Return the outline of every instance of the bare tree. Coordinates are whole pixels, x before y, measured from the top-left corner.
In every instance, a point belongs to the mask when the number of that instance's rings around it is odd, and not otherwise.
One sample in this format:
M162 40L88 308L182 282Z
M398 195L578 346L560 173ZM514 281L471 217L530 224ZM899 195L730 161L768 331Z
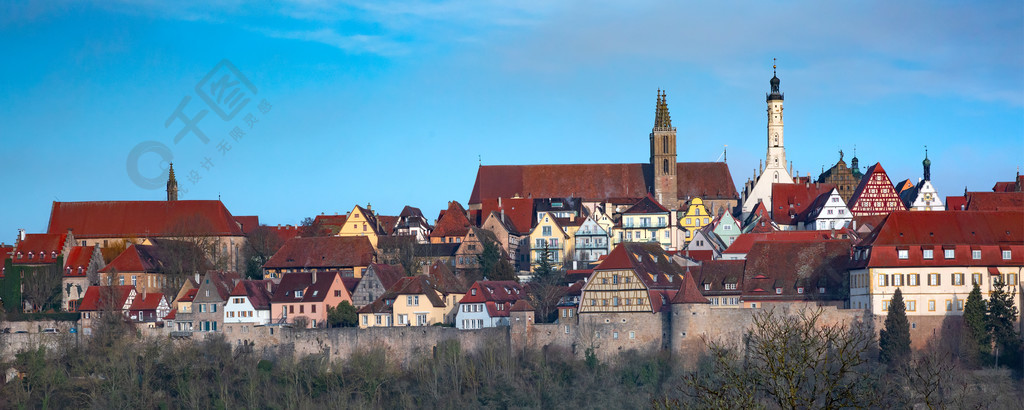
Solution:
M22 280L23 290L24 299L31 304L34 310L43 311L48 309L59 303L61 294L60 290L62 282L62 263L58 263L47 265L26 267L22 270L23 274Z
M262 267L281 247L284 244L279 235L266 226L259 226L247 235L246 245L244 249L243 256L246 266L246 276L253 279L262 279Z

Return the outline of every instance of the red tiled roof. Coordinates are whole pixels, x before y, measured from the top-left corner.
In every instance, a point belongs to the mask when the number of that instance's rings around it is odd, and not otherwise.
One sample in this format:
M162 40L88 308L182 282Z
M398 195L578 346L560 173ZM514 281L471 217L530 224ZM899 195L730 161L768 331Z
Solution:
M675 296L671 299L671 303L676 304L680 304L684 303L689 304L706 304L711 302L703 296L698 289L693 276L688 270L686 275L685 274L679 289Z
M114 306L119 309L123 306L134 290L134 286L125 285L123 286L90 286L88 287L79 307L78 311L97 311L103 309L103 303L108 294L112 295L115 299Z
M1018 174L1015 181L1001 182L996 183L993 188L993 192L1021 192L1019 187L1024 186L1024 176Z
M377 219L381 228L386 235L391 235L399 219L399 216L395 216L377 215Z
M967 198L964 196L947 196L945 202L946 206L946 210L966 210L967 202Z
M758 202L744 223L744 229L746 229L753 224L753 227L748 229L748 232L753 233L769 233L777 230L769 212L763 202Z
M518 299L512 307L511 311L517 311L515 312L523 311L527 312L534 311L533 306L529 302L524 299Z
M185 292L187 293L181 297L178 302L191 302L194 300L198 293L198 287Z
M450 201L447 208L440 217L430 235L433 238L456 237L465 237L471 224L462 205L456 201Z
M683 272L683 267L671 261L659 243L644 243L626 242L618 244L609 254L607 258L596 267L594 271L607 270L633 270L649 289L659 288L664 289L678 289Z
M530 198L501 198L501 206L497 205L499 201L496 197L484 200L481 204L481 217L485 218L494 212L500 217L504 209L505 222L506 227L513 231L514 234L522 234L527 233L532 229L533 207L534 201Z
M695 261L709 261L714 259L715 254L714 250L688 250L690 251L678 252L680 255Z
M284 243L288 240L297 236L299 232L299 227L291 225L285 225L283 226L280 225L276 226L266 226L269 231L277 235L280 239L280 243Z
M480 166L469 203L480 204L485 200L517 196L537 198L579 197L589 201L618 197L640 197L650 192L647 185L653 174L649 164L565 164L561 165L520 165ZM679 162L677 166L677 194L680 199L695 197L715 199L722 198L739 198L727 164L718 162L692 163Z
M65 272L64 276L71 277L84 277L91 263L95 248L91 246L72 246L65 263ZM82 268L82 272L80 274L78 268Z
M63 233L35 234L26 234L24 239L19 242L15 248L12 263L17 264L44 264L55 263L58 257L63 256L63 251L67 238L67 232L65 229Z
M237 283L231 293L231 296L239 297L246 296L255 309L264 310L270 310L271 290L268 290L268 286L273 290L273 282L269 280L242 280Z
M835 188L835 184L825 183L787 184L777 183L772 185L772 202L771 219L779 225L794 225L798 216L806 211L819 196L830 193Z
M750 233L742 234L736 238L734 242L722 253L727 254L747 254L755 243L764 241L777 242L809 241L814 240L826 240L831 239L831 231L776 231L768 233Z
M305 272L287 273L283 275L281 281L270 299L270 303L296 303L321 302L327 297L335 278L339 275L333 271L327 272L316 272L316 281L313 282L313 273L309 272ZM302 297L296 297L296 291L303 291Z
M503 317L508 316L510 310L516 302L526 297L526 292L520 284L514 281L478 281L473 284L460 301L460 303L484 303L490 317ZM500 310L497 305L503 305Z
M637 214L660 213L666 213L670 211L656 201L649 193L648 195L642 198L631 207L623 212L623 214Z
M970 211L997 211L1024 210L1024 192L969 192L966 196L967 205L966 209Z
M358 285L362 278L346 277L342 277L341 280L344 286L348 292L350 296L354 293Z
M164 319L164 320L168 321L175 320L176 318L177 313L177 309L172 309L169 313Z
M142 311L155 310L158 308L163 297L163 293L149 293L147 294L138 296L134 299L132 304L129 309L131 311Z
M242 231L245 235L251 234L255 229L259 227L259 216L235 216L234 219L239 224Z
M182 200L178 201L106 201L84 202L54 202L50 216L48 233L60 233L72 228L76 238L90 238L167 237L180 236L184 231L191 235L212 236L242 236L243 232L233 217L220 201L208 200Z
M832 240L820 241L809 241L787 242L765 241L755 243L748 254L745 266L742 286L744 301L765 300L799 300L816 299L837 300L842 299L843 282L850 259L850 242L846 240ZM825 288L825 294L818 293L818 288Z
M281 249L263 266L268 269L293 268L317 268L321 269L344 268L359 266L367 266L375 260L375 252L368 238L364 236L338 237L331 236L329 237L294 237L283 244Z
M384 289L389 289L402 278L407 276L405 269L402 265L375 264L369 265L368 269L372 269Z
M347 220L347 215L318 215L314 217L314 225L319 227L331 235L335 235L340 231Z
M704 295L740 294L742 287L742 283L744 272L745 260L716 260L701 263L699 271L694 271L698 276L695 280ZM726 289L725 284L736 284L735 289ZM705 290L703 285L708 285L709 289Z
M151 239L152 245L144 245L132 244L103 268L100 272L110 272L115 269L119 272L136 272L159 273L164 272L165 267L176 263L175 259L183 259L180 267L183 272L202 272L214 267L210 264L202 250L192 243L182 241ZM180 252L194 252L195 259L186 257ZM189 266L193 260L198 260L201 266ZM175 247L175 251L171 251L167 247Z

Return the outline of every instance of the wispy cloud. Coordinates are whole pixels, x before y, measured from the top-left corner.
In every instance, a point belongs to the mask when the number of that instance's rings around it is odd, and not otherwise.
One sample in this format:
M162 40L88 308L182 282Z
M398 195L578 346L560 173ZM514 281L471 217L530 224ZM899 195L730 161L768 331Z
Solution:
M303 31L283 31L260 29L262 33L271 37L315 42L325 44L351 53L367 53L385 56L396 56L408 53L408 47L385 36L367 35L360 34L348 35L341 35L333 29L326 28L317 30Z

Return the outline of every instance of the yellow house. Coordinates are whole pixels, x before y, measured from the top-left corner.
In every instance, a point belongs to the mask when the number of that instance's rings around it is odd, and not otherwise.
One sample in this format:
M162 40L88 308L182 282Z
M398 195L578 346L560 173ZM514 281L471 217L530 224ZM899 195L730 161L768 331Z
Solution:
M539 215L536 224L529 234L531 268L535 268L539 263L544 252L549 252L549 261L552 265L559 266L571 258L574 253L572 237L586 218L581 217L557 218L550 212L544 212Z
M622 213L620 223L613 228L613 245L625 242L653 242L658 243L665 249L673 249L671 212L648 195Z
M367 209L356 205L348 215L337 236L366 236L375 250L378 249L378 237L386 235L385 229L381 226L376 216L369 207L369 203Z
M430 275L419 276L402 278L387 292L371 304L366 305L358 311L360 328L402 326L430 326L438 323L449 324L454 323L454 317L457 311L458 303L464 294L460 292L449 292Z
M683 235L683 241L687 243L691 240L695 232L707 225L711 222L712 217L703 202L702 198L693 198L689 203L686 213L679 217L679 225Z

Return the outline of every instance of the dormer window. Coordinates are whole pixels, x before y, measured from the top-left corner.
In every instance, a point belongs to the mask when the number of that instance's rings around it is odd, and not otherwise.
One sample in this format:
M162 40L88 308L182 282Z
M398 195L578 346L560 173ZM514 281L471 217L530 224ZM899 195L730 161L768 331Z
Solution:
M710 290L711 287L709 283L705 283L703 287L704 287L704 290Z
M797 289L797 293L799 294L803 294L804 292L804 288L802 287L798 287Z
M302 297L304 292L303 290L296 290L295 293L295 297L298 298Z
M782 288L775 288L776 294L782 294Z
M826 293L826 288L824 287L819 287L819 293L822 294Z
M923 258L926 259L933 259L933 250L931 249L925 249L921 252L923 252Z
M472 289L471 290L471 295L475 296L477 294L477 290L478 289L474 288Z
M901 249L897 251L898 255L898 259L904 260L909 258L909 251L905 249Z

